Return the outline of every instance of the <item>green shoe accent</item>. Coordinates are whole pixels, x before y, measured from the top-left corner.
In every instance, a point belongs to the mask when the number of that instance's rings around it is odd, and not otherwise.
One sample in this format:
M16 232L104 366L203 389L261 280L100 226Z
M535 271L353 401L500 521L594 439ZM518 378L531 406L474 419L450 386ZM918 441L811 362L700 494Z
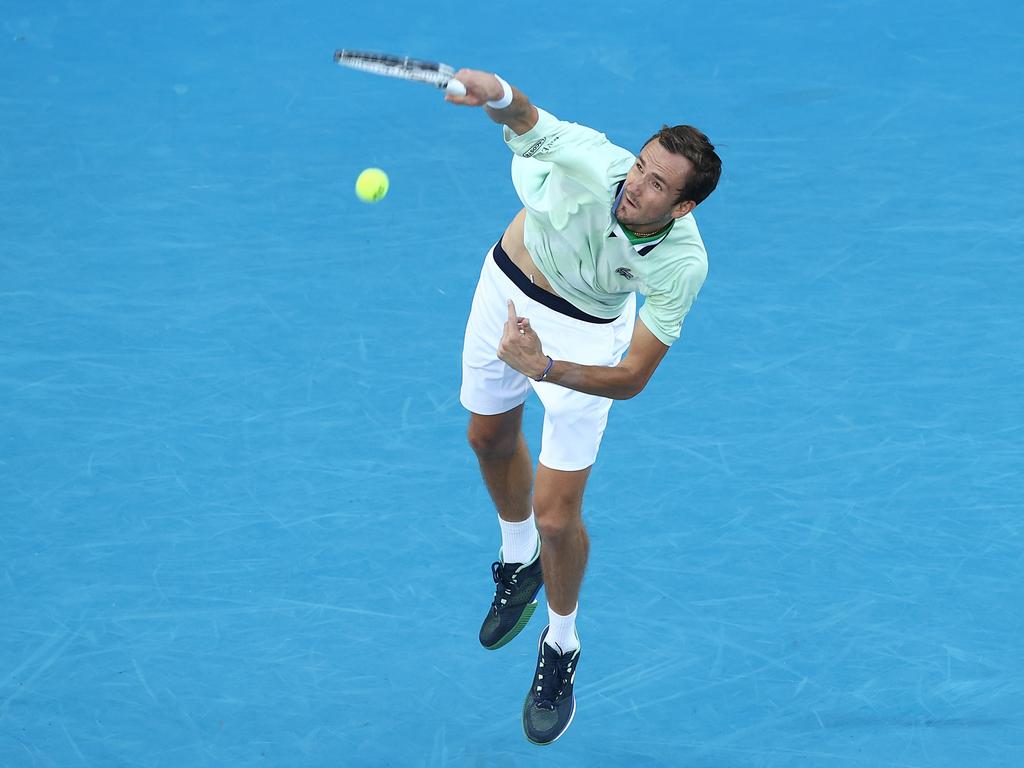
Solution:
M517 622L506 635L501 638L498 643L487 648L489 650L495 650L501 648L512 640L523 630L530 620L535 612L539 601L535 600L525 607L521 616Z

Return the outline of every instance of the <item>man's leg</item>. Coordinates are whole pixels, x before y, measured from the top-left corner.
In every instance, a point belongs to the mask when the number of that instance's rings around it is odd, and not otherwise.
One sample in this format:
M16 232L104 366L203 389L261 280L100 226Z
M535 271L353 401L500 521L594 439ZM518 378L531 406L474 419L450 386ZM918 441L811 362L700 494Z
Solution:
M611 401L548 384L537 384L535 390L545 407L544 429L533 498L535 516L542 543L541 553L542 569L548 601L548 626L541 634L535 671L523 708L523 728L528 739L535 744L549 744L561 737L570 726L576 711L574 684L581 651L576 625L577 604L589 553L589 539L582 517L584 491L603 436ZM585 339L565 357L584 355L578 350L588 348ZM607 364L609 359L595 358L586 363Z
M505 413L494 415L471 414L467 438L477 457L485 483L500 517L508 522L523 522L530 516L533 474L530 456L521 428L523 404Z
M576 608L589 550L589 541L582 519L582 499L590 468L574 471L558 471L539 464L537 472L534 507L542 542L541 558L549 611L549 626L541 633L536 671L523 708L523 728L528 739L535 744L548 744L560 737L571 724L575 711L573 686L580 650L575 628Z
M533 473L530 456L521 429L523 404L504 413L488 416L472 413L467 437L477 457L483 477L499 515L502 538L501 558L491 566L495 586L494 599L481 627L479 638L484 647L492 650L502 647L515 637L529 621L537 606L536 596L543 584L539 552L540 544L531 507Z
M567 616L575 611L589 551L589 540L582 518L582 503L585 486L590 474L590 467L577 471L559 471L538 464L534 507L536 522L543 544L541 558L548 604L558 615Z

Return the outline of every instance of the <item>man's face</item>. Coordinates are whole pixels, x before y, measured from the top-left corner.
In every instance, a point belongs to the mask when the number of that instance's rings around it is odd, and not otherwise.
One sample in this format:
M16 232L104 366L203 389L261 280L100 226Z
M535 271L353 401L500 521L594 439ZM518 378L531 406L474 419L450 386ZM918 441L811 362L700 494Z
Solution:
M684 157L666 150L656 139L649 142L642 150L625 181L623 194L615 214L620 223L636 231L646 231L644 227L657 228L666 224L670 218L678 218L690 212L695 205L690 201L678 202L685 180L692 169L692 163Z

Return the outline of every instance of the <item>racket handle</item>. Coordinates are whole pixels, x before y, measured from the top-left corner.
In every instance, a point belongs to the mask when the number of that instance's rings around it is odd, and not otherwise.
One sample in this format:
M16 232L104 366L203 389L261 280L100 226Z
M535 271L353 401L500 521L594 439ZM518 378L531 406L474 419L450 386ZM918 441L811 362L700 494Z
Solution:
M450 79L445 88L448 93L458 97L465 96L467 92L463 83L456 79Z

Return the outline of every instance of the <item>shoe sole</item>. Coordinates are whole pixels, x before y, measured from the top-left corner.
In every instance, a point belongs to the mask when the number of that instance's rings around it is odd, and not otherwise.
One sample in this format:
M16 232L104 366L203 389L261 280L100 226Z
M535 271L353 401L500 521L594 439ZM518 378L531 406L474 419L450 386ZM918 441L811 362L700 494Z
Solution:
M507 644L517 636L525 627L533 616L539 602L535 599L524 607L524 610L517 622L498 642L492 645L484 645L483 647L488 650L496 650Z

